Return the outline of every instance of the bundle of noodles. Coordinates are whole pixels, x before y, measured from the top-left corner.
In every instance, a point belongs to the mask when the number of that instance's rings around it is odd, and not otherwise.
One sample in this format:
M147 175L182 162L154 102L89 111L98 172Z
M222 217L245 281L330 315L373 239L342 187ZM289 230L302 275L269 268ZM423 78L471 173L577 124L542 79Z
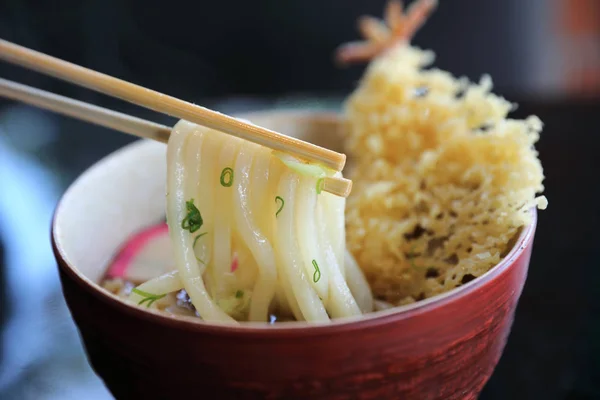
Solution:
M374 58L357 88L344 104L347 127L347 149L357 162L350 176L355 185L347 204L347 233L348 247L365 273L376 298L395 304L405 304L441 293L461 285L483 274L500 261L512 247L522 227L531 221L531 207L546 208L546 199L536 195L543 191L543 170L534 147L542 127L541 120L532 116L523 121L506 118L513 105L490 92L492 85L490 77L484 77L478 85L463 79L455 79L447 72L426 68L434 59L433 53L410 46L408 40L433 8L436 2L425 0L416 2L405 17L399 2L391 2L386 15L388 26L371 18L361 19L361 29L370 41L344 46L338 54L342 62Z
M372 309L372 295L363 274L345 248L344 210L345 199L320 191L321 178L333 173L320 167L303 163L255 144L181 120L173 129L168 145L167 220L177 270L144 283L132 291L130 299L137 303L148 301L185 289L200 318L210 322L268 321L271 313L312 322L326 322L333 318L357 316Z

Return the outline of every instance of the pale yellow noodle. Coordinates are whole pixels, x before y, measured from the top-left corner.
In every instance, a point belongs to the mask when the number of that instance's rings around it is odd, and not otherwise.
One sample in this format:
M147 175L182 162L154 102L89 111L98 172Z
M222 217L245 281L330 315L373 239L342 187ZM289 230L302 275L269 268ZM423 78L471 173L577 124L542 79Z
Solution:
M339 260L343 255L336 254L340 251L332 243L340 243L339 236L344 235L343 230L331 230L326 228L339 222L333 208L336 205L327 201L322 192L318 197L318 203L314 213L317 223L313 235L315 232L319 245L319 249L324 265L321 267L326 267L330 276L328 282L329 300L326 304L327 311L332 318L348 317L360 315L361 312L343 276Z
M226 135L219 132L209 130L206 128L195 125L196 128L206 132L204 145L201 150L201 157L199 161L202 165L199 178L196 186L195 195L199 202L199 207L203 220L203 226L200 234L204 234L197 242L195 248L196 254L203 265L205 265L207 270L203 276L210 277L210 267L212 263L212 252L214 237L213 231L215 215L214 209L215 191L214 177L218 175L216 169L217 158ZM209 292L214 296L213 290L214 284L209 287Z
M347 249L344 253L346 270L346 281L353 296L359 306L361 311L364 313L372 312L374 308L372 291L364 274L354 259L354 258Z
M164 274L145 282L137 287L135 288L144 292L160 295L179 291L184 288L184 286L179 276L179 272L176 270ZM132 291L129 296L130 300L138 304L144 297Z
M297 215L295 206L296 196L296 189L299 179L298 175L286 170L281 177L278 191L285 200L285 206L277 218L277 227L275 248L279 259L278 264L280 276L289 301L295 299L302 314L301 319L311 322L328 322L329 318L323 304L312 286L306 273L303 264L303 256L297 242L297 229L296 222L298 218L306 218L306 216ZM293 304L289 305L294 309Z
M296 195L299 200L296 204L296 212L298 216L296 220L298 244L303 257L303 266L311 284L326 307L329 295L329 281L330 277L329 264L325 259L319 248L319 239L315 233L317 232L317 217L316 213L317 209L317 178L305 177L300 177ZM315 277L316 269L313 262L317 263L320 273Z
M188 194L185 193L186 171L184 152L188 137L184 130L179 130L177 124L171 133L167 153L168 166L167 181L167 219L169 226L169 233L173 246L173 253L176 265L185 288L199 314L204 320L213 322L236 323L232 318L221 310L212 300L206 291L199 266L192 245L192 235L181 227L181 223L187 215L186 204Z
M232 214L232 201L234 189L233 185L229 187L224 186L220 183L222 171L226 168L234 168L236 155L242 140L235 138L229 138L224 143L219 155L215 176L212 177L212 184L216 187L215 192L214 215L213 261L213 277L215 284L215 295L217 299L227 295L226 290L226 284L227 276L231 274L232 250L231 242L233 217Z
M254 257L259 270L259 274L254 286L248 319L252 321L267 321L270 303L274 296L277 274L273 250L270 242L263 232L259 229L256 221L260 216L257 208L253 208L251 200L252 196L261 197L263 192L255 192L256 188L266 187L266 177L260 177L265 181L256 187L251 179L252 167L261 153L257 153L258 146L245 141L241 147L235 165L235 191L233 205L236 227L238 231ZM238 268L245 268L243 264Z
M281 195L278 191L280 179L285 167L283 163L276 157L272 157L272 151L263 147L261 151L267 154L267 158L262 158L254 165L254 173L255 181L260 182L259 176L269 175L264 196L253 196L254 203L253 207L262 211L262 217L259 222L264 226L264 230L267 236L272 239L272 244L275 243L275 237L277 230L277 212L281 206L281 200L277 200L276 197ZM278 273L278 279L275 290L275 303L279 314L284 316L301 315L297 302L293 296L290 297L291 305L289 302L284 289L284 285L282 281L281 273ZM277 270L280 271L279 260L276 256L275 262ZM283 205L285 209L285 198Z
M201 171L203 166L201 162L202 158L202 149L207 146L204 137L206 131L194 124L185 121L182 127L183 131L188 132L188 143L186 147L186 159L185 164L187 169L186 174L185 192L190 194L187 197L194 200L194 203L203 217L211 213L205 211L210 210L203 206L206 195L198 191L198 184L200 183ZM207 249L204 241L207 237L206 224L203 224L202 228L192 234L194 241L192 242L196 258L200 263L199 267L202 275L206 269ZM203 235L197 241L195 240L199 235Z
M330 220L325 227L327 231L336 255L342 276L345 278L346 274L345 270L344 253L346 249L345 216L345 211L346 199L326 192L321 192L321 202L331 211L328 213ZM338 177L342 177L342 173L338 172L333 176Z

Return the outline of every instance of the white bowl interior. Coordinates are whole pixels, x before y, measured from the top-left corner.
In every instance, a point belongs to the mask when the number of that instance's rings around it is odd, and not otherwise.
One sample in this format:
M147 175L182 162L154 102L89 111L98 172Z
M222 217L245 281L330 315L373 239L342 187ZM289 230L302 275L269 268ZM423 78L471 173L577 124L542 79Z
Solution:
M119 248L135 233L142 229L160 221L165 212L166 160L166 146L161 143L144 140L135 142L112 154L95 165L81 176L77 180L64 195L56 212L54 230L55 239L65 260L87 278L95 282L99 282Z

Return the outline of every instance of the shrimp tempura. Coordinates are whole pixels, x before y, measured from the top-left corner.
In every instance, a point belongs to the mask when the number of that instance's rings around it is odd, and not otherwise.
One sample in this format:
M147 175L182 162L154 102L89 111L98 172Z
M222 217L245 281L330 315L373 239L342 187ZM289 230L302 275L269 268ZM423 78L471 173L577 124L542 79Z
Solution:
M416 32L425 22L437 5L437 0L416 0L404 14L401 0L390 0L385 10L384 21L368 16L364 16L359 19L358 26L361 35L367 40L347 43L339 47L336 52L336 60L341 64L347 64L355 62L367 62L399 44L407 44Z

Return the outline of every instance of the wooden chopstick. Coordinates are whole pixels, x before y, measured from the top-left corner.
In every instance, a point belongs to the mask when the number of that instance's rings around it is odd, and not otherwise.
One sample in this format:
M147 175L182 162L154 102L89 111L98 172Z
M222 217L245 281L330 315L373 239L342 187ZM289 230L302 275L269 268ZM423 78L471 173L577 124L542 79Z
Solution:
M341 171L345 164L346 156L340 153L248 123L236 119L215 111L112 77L0 39L0 59L39 72L118 98L172 116L190 121L277 150L288 153L305 160L322 164L337 171Z
M94 105L45 91L4 79L0 78L0 96L28 104L91 123L140 137L167 143L171 131L169 127L149 121Z
M139 137L155 140L160 142L167 143L171 131L169 127L122 113L38 89L8 80L0 78L0 96L18 101L101 126L112 129ZM323 190L338 196L347 197L352 189L352 181L344 178L326 177L323 182Z

